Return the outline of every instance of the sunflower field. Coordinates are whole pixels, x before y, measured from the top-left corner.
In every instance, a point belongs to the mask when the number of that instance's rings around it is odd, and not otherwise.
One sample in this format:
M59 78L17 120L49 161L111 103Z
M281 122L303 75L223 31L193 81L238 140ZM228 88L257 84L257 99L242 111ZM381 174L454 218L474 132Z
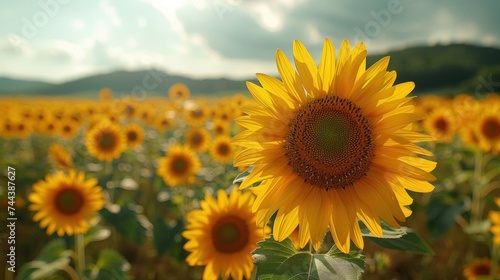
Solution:
M247 82L248 93L240 93L216 98L191 94L188 86L175 83L164 97L147 98L131 95L116 97L110 88L102 88L95 99L38 97L34 98L0 98L0 217L6 224L0 232L2 279L378 279L494 279L500 276L500 96L496 93L476 95L464 93L451 97L432 95L412 96L413 82L395 84L396 71L388 70L389 56L367 67L365 44L341 43L337 57L333 44L325 38L321 57L317 61L298 40L294 42L292 60L277 50L276 63L280 78L257 73L258 84Z

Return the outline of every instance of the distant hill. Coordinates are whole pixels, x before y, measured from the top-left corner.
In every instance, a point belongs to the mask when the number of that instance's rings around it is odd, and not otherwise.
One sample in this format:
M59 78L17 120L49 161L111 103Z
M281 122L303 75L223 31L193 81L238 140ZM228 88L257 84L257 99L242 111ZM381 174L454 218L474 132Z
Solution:
M125 93L143 94L145 92L165 95L169 88L175 83L183 83L189 86L192 93L199 94L212 94L231 91L233 92L245 90L245 82L223 78L211 79L194 79L186 77L174 75L170 75L164 72L156 70L143 70L141 71L119 71L108 73L94 75L58 84L41 84L37 87L24 87L17 89L11 86L7 87L3 86L2 80L0 80L0 93L29 93L39 95L62 95L66 96L84 92L97 92L104 87L110 87L114 92Z
M414 81L416 85L416 92L442 91L443 89L452 95L463 91L470 92L476 88L481 82L479 76L487 76L491 73L495 77L491 80L500 82L500 49L462 44L454 44L452 45L444 45L415 47L389 52L383 55L368 56L366 63L370 65L381 58L387 55L391 57L389 69L397 71L397 82L410 81Z
M367 59L367 66L385 56L391 56L389 68L398 72L397 82L414 81L416 85L415 93L436 93L452 95L462 92L472 92L482 86L484 91L494 89L500 92L500 49L461 44L455 44L444 46L423 46L391 51L386 54L370 55ZM203 79L196 79L177 75L173 75L157 70L133 71L135 72L121 71L94 75L58 84L51 84L42 82L18 80L0 77L0 95L11 94L70 96L76 95L80 96L97 97L97 92L104 87L110 87L115 93L142 94L147 91L149 96L160 95L164 96L172 84L180 82L187 85L193 94L218 95L239 92L247 92L245 80L235 80L223 78Z
M47 86L50 86L51 84L43 82L37 81L24 80L8 78L4 77L0 77L0 92L31 92Z

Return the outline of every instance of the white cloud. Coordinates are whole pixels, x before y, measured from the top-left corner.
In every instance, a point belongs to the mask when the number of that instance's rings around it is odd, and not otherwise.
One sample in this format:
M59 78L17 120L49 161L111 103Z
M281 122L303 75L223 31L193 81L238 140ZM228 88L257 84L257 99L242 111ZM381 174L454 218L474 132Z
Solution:
M119 27L122 25L122 21L120 17L119 17L115 7L112 5L107 1L102 1L99 6L100 10L110 19L112 24L117 27Z
M74 20L72 24L73 28L77 30L81 30L85 28L86 25L84 21L80 19L75 19L77 20Z

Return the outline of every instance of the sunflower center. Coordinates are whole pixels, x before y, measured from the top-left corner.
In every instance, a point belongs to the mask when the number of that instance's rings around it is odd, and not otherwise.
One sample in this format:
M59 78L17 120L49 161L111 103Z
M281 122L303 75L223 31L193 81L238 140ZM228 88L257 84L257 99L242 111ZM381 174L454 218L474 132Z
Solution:
M133 141L137 140L138 137L136 132L134 131L130 131L127 133L127 137L128 141Z
M230 152L230 145L229 147L228 143L219 143L219 145L217 147L217 154L223 156L227 156Z
M183 174L185 173L187 169L189 164L188 163L184 157L177 157L173 159L172 163L172 167L173 171L177 174Z
M488 265L482 264L478 265L477 264L474 268L474 274L475 276L479 276L490 275L491 269L492 268Z
M84 198L81 192L71 188L67 188L58 192L55 197L55 206L58 211L63 214L70 215L74 214L80 211L84 204Z
M195 109L191 111L191 116L194 118L200 118L204 115L203 114L202 110L198 109Z
M445 119L441 118L438 118L435 122L435 128L441 133L446 133L444 132L448 131L448 123Z
M194 133L191 135L190 142L191 146L198 147L203 141L203 136L199 133Z
M296 174L311 184L325 189L336 188L345 188L365 176L371 164L373 153L374 144L370 122L362 113L360 108L355 105L349 100L334 96L327 97L310 101L307 105L298 110L289 125L289 130L286 136L286 143L285 147L288 163Z
M213 244L215 248L218 252L227 253L236 253L245 248L249 241L249 230L246 222L242 219L236 216L229 215L223 217L217 221L213 227L211 232Z
M497 119L493 118L488 118L483 122L482 129L483 134L489 139L495 139L499 138L500 134L500 124Z
M63 131L66 132L70 132L71 130L71 126L66 125L63 127Z
M100 137L99 142L99 147L103 148L101 149L109 150L115 147L117 140L114 133L111 131L104 131L97 137Z

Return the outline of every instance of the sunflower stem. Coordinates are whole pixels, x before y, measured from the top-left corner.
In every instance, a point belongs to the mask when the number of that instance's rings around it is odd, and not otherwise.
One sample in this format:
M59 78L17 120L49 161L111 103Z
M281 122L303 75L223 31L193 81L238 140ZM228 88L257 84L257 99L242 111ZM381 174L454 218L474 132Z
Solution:
M491 257L492 255L491 273L492 279L499 279L495 276L497 276L498 267L499 247L497 244L493 244L492 248Z
M472 190L473 190L472 194L471 211L471 224L474 224L480 221L482 212L481 214L482 203L481 199L482 195L483 187L481 184L482 171L483 163L483 155L481 151L475 152L475 166L473 180Z
M78 277L78 279L84 279L84 275L83 273L85 265L85 253L84 238L83 234L79 233L75 235L75 242L76 262L76 269Z

